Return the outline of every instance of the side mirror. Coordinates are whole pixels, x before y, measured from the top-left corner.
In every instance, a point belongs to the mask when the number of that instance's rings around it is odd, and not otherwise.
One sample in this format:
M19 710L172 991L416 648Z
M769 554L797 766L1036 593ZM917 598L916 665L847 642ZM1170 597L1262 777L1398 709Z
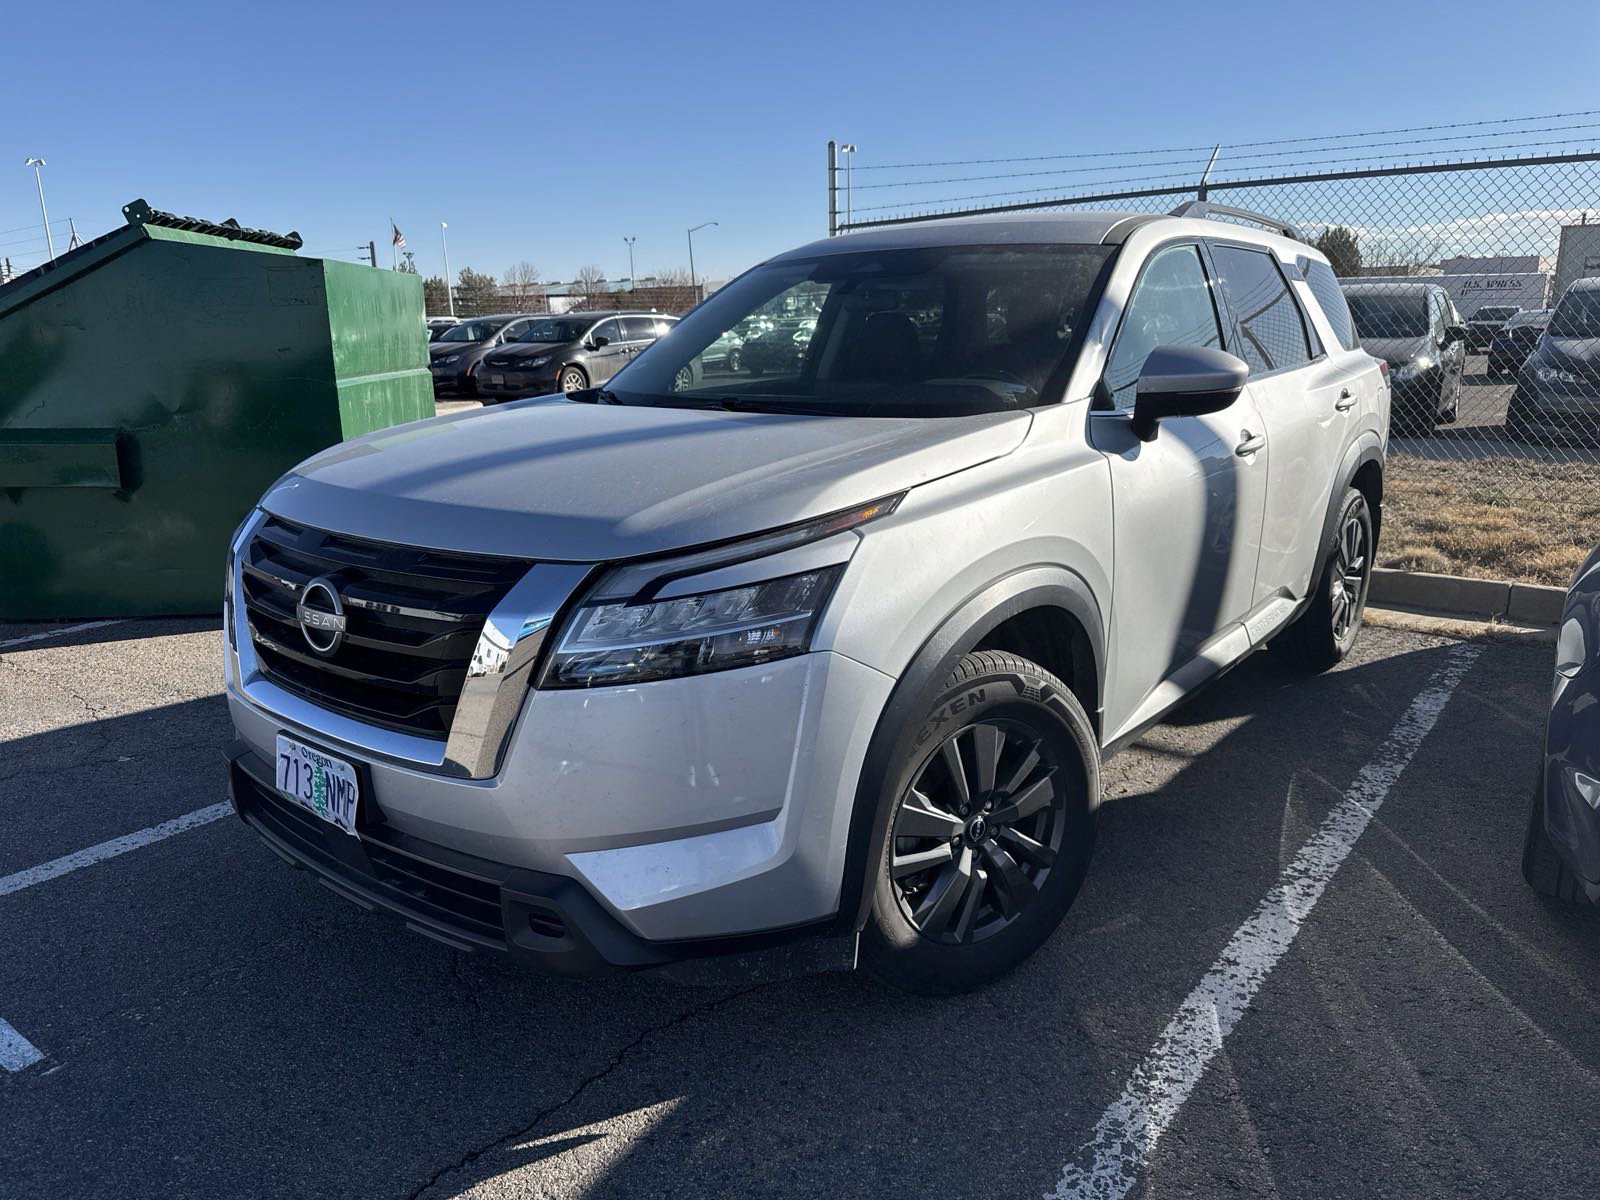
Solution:
M1448 346L1465 341L1467 337L1467 330L1463 325L1446 325L1443 345Z
M593 335L588 340L586 344L588 349L598 349L602 348L608 344L610 339L603 335Z
M1201 415L1223 410L1232 403L1243 389L1249 370L1247 364L1234 355L1210 347L1169 345L1157 347L1148 357L1138 377L1132 429L1142 442L1154 440L1160 420L1171 417Z

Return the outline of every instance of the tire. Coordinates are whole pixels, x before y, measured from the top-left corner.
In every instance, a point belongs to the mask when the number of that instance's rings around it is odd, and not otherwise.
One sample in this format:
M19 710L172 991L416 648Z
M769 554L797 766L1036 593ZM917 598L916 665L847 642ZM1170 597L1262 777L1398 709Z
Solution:
M1585 902L1588 898L1580 880L1559 855L1549 838L1544 822L1544 780L1542 770L1535 790L1525 838L1521 872L1529 886L1537 893L1567 902Z
M590 385L586 372L579 366L568 366L563 368L558 377L558 383L563 393L568 393L584 389Z
M725 363L725 371L736 374L740 372L742 364L741 352L737 350L732 350L727 356Z
M674 378L673 385L673 392L682 392L692 389L694 385L694 374L692 369L688 364L679 369Z
M953 994L989 984L1032 955L1057 928L1082 886L1094 845L1100 785L1098 742L1082 706L1064 683L1041 667L1013 654L985 651L965 654L928 707L882 792L892 798L883 850L876 865L872 909L862 936L861 963L877 979L906 992L927 995Z
M1333 528L1332 542L1324 549L1320 580L1311 602L1287 632L1285 644L1299 664L1314 672L1326 671L1342 660L1353 647L1359 635L1377 550L1373 517L1362 492L1348 487Z

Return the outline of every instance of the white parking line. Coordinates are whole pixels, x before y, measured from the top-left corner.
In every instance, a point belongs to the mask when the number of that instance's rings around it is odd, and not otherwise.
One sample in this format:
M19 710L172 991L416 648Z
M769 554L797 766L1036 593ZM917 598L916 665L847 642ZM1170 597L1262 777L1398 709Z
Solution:
M228 814L232 807L226 802L220 802L188 813L153 826L97 844L53 860L0 878L0 897L59 877L63 875L215 821Z
M6 640L0 641L0 650L15 646L123 623L125 619L108 619L87 622L69 626L65 626Z
M1099 1119L1093 1139L1082 1147L1046 1200L1122 1200L1135 1184L1138 1175L1272 969L1284 955L1330 881L1438 719L1452 693L1481 653L1481 645L1463 644L1455 647L1408 707L1376 755L1280 875L1278 881L1252 915L1242 924L1204 977L1184 1001L1118 1098Z
M0 1018L0 1066L13 1073L20 1071L41 1060L43 1056L41 1052L4 1020Z

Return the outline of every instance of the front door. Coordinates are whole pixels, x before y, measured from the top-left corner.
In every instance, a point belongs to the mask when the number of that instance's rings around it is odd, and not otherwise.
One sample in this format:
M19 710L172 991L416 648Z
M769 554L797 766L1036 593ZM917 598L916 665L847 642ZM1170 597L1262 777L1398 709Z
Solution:
M1162 681L1195 658L1209 638L1244 617L1252 606L1266 486L1268 451L1259 415L1247 392L1221 413L1164 420L1152 442L1139 442L1131 428L1137 378L1150 352L1160 345L1198 345L1234 349L1224 341L1207 269L1196 244L1182 243L1161 248L1148 260L1133 290L1109 356L1102 387L1103 407L1091 415L1091 439L1110 464L1113 507L1113 596L1104 725L1109 741L1135 722Z
M627 351L619 321L615 319L608 319L600 323L590 334L591 339L604 338L607 343L588 353L586 357L586 365L591 385L598 385L607 381L627 363Z

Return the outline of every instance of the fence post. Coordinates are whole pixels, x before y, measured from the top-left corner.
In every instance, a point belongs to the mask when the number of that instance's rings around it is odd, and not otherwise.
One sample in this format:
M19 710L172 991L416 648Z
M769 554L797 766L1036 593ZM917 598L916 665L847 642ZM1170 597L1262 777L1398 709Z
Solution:
M827 187L828 237L836 236L838 232L838 221L837 142L831 138L827 144Z
M1208 199L1208 182L1209 176L1220 152L1220 144L1216 144L1197 188L1197 200L1203 202Z

